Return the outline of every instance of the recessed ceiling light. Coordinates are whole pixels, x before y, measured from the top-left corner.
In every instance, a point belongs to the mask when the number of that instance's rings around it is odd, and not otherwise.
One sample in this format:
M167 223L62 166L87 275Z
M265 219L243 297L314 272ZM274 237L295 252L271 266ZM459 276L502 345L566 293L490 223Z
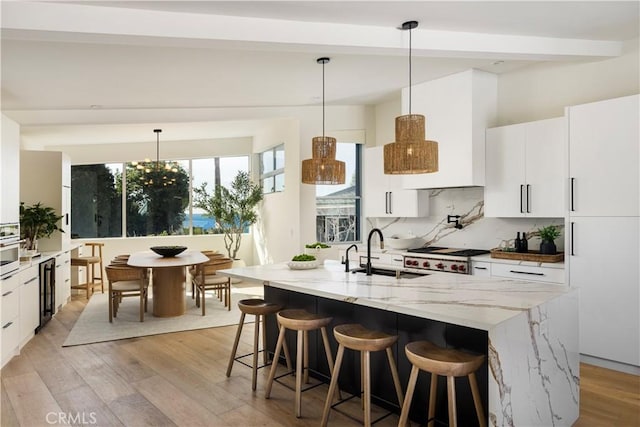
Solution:
M491 64L495 66L501 65L505 62L502 60L498 60L494 62Z
M91 104L93 105L90 105L90 109L101 109L102 107L102 105L95 104Z

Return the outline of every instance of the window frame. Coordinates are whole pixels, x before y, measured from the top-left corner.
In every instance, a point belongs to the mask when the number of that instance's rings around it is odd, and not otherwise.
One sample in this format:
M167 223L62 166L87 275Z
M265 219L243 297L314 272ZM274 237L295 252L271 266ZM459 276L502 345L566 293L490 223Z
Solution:
M277 190L275 184L276 176L282 175L284 180L286 160L285 144L282 143L259 153L258 152L259 173L259 182L264 195L270 194L279 193L284 191L284 184L282 190ZM263 158L264 154L269 152L273 154L273 170L266 172L263 171ZM276 169L277 163L277 158L276 153L281 150L284 156L282 167ZM265 191L264 183L268 178L273 178L273 186L271 191Z

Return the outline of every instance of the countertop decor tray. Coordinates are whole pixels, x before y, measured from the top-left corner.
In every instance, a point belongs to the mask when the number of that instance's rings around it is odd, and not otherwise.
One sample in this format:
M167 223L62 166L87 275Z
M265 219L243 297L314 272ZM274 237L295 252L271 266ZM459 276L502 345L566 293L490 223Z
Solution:
M491 249L491 258L495 258L515 260L523 261L542 262L552 263L556 262L560 262L564 260L564 252L560 252L555 254L548 255L539 253L539 251L531 251L531 250L526 253L521 253L515 252L505 251L498 249Z

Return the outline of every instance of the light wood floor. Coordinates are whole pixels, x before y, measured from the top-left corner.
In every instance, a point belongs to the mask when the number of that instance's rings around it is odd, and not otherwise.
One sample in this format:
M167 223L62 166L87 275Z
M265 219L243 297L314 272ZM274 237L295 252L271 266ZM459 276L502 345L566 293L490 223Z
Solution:
M84 307L84 300L74 298L39 334L26 345L21 354L8 363L1 371L1 425L30 427L57 424L113 426L318 426L327 389L324 385L303 393L303 418L297 420L293 414L293 391L274 383L271 400L264 399L264 383L268 374L267 369L260 370L257 392L251 393L251 369L236 363L230 379L224 375L235 332L235 326L208 329L64 348L60 347ZM640 378L583 364L581 368L581 416L575 426L640 426ZM246 325L238 355L251 352L253 326ZM359 425L354 420L332 411L330 425ZM397 425L398 416L390 416L377 425L386 426ZM352 410L358 413L360 405L354 404Z

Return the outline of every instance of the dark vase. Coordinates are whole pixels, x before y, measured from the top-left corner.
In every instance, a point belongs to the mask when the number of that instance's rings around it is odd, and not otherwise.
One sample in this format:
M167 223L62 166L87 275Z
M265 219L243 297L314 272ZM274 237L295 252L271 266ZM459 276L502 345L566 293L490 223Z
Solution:
M557 253L557 249L555 243L552 241L542 241L540 245L540 252L541 254L554 255Z

